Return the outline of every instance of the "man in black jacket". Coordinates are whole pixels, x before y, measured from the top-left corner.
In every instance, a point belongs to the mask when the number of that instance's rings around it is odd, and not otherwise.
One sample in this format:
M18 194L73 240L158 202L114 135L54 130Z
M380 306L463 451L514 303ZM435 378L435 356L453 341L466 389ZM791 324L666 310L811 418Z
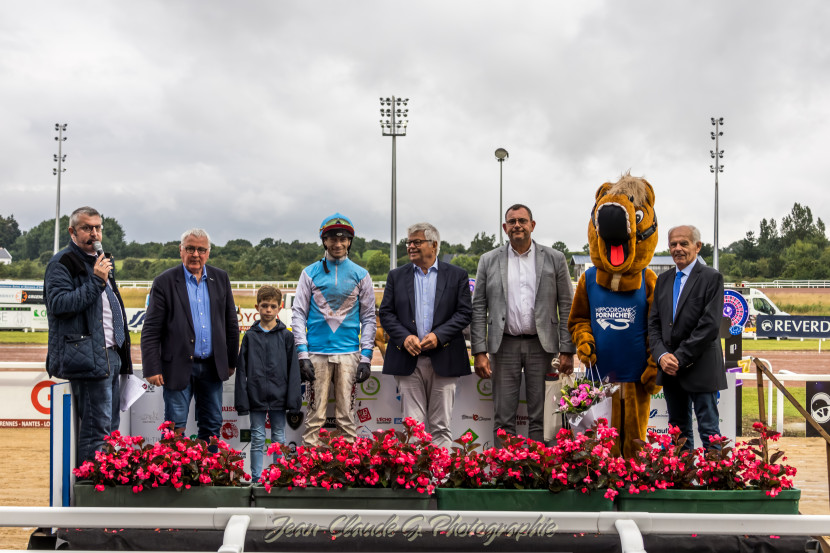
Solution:
M49 328L46 368L49 375L70 380L75 409L80 421L78 431L77 457L78 465L87 460L94 460L94 453L103 448L104 437L120 426L120 374L131 374L130 342L123 305L114 277L111 256L100 251L103 228L101 215L93 208L86 206L77 209L70 215L70 243L48 262L44 280L44 290Z
M219 435L222 422L222 385L233 373L236 366L239 344L238 321L229 277L225 271L206 265L210 251L210 238L204 229L190 229L182 235L180 250L182 265L166 270L154 280L142 332L141 343L144 376L151 385L164 387L165 421L172 421L177 432L184 432L192 397L196 398L196 414L199 438L206 440Z
M379 313L380 320L389 337L382 373L394 375L400 391L403 415L425 423L433 436L435 445L449 448L452 444L451 419L456 387L459 377L470 374L471 370L463 330L471 322L472 308L468 273L459 267L438 261L437 256L440 246L440 236L436 228L428 223L419 223L409 227L406 245L411 263L393 270L388 275Z
M662 385L669 415L669 424L679 427L683 436L687 438L686 449L694 449L692 426L692 408L697 419L699 432L704 447L709 448L711 435L720 434L717 392L727 387L719 330L723 316L723 276L715 269L705 266L697 256L702 245L699 230L691 224L672 228L669 232L669 247L677 271L667 271L658 276L654 294L654 301L649 314L649 341L652 355L659 368L656 384Z

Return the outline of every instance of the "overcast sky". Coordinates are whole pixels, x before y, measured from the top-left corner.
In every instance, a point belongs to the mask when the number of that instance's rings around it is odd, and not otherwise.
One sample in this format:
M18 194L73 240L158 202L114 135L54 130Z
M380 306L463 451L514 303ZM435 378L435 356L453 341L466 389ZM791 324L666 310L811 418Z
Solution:
M596 188L624 172L646 177L655 188L662 250L670 225L692 222L701 228L705 242L713 242L715 180L710 171L710 117L723 117L724 172L720 176L720 246L739 240L763 218L782 218L796 201L812 208L814 216L830 221L827 187L830 173L830 3L823 1L585 1L237 1L4 1L0 30L0 215L14 214L23 230L55 215L54 123L68 123L60 212L89 204L121 222L128 241L168 241L192 226L204 226L219 246L234 238L315 241L321 219L337 210L352 218L359 236L389 240L392 139L381 135L379 96L410 97L408 136L397 139L398 239L410 223L426 220L436 225L445 240L467 244L476 232L499 233L499 167L493 151L500 146L510 151L504 168L504 206L519 202L531 205L537 225L534 237L547 246L560 239L573 249L582 248Z

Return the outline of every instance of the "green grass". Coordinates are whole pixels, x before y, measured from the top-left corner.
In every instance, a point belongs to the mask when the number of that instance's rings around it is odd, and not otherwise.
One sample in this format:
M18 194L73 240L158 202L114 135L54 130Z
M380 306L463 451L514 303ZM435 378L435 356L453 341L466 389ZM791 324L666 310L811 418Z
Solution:
M830 315L830 307L822 303L806 304L788 304L779 304L778 307L785 312L789 313L791 315L814 316L825 316Z
M754 381L745 381L742 390L742 423L744 436L751 436L756 435L752 429L752 423L758 420L759 409L757 388ZM784 419L785 431L783 435L801 437L805 436L806 432L803 428L798 430L787 429L788 425L794 423L803 423L805 419L785 396L784 401ZM803 407L806 399L806 389L802 387L787 387L788 390ZM775 425L777 401L777 391L773 390L773 429ZM767 387L764 386L764 409L767 410Z
M40 332L7 331L6 331L0 331L0 344L47 344L48 333L44 331Z
M40 344L45 345L48 343L48 332L44 331L33 332L13 331L0 331L0 344L31 344L36 345ZM135 345L140 343L140 339L141 333L131 332L131 342Z
M743 351L818 351L819 343L819 339L796 339L778 340L772 339L760 338L756 340L752 339L743 339L742 346ZM825 340L821 345L822 351L826 349L830 349L830 342Z

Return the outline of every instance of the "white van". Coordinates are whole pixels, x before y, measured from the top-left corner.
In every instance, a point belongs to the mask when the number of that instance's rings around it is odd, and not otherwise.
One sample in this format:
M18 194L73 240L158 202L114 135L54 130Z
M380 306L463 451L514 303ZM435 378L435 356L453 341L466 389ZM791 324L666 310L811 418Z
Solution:
M745 326L745 331L755 332L755 320L758 315L787 316L790 314L783 311L767 296L761 291L757 289L744 286L725 286L725 289L735 291L739 293L746 299L749 309L749 314L747 322Z

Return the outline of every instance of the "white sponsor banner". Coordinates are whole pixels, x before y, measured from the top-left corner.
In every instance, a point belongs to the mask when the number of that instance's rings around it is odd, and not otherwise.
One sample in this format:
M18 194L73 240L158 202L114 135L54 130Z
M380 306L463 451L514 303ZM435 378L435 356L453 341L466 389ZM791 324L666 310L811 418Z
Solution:
M736 437L736 373L726 373L728 388L719 392L718 397L719 428L722 436L727 437L734 441ZM651 397L648 430L661 434L668 433L668 412L663 391L661 391ZM694 438L695 447L700 447L702 443L698 432L696 420L693 416Z
M355 396L355 419L358 435L369 437L375 430L393 428L403 430L403 419L401 414L400 397L394 377L375 370L367 381L357 385ZM492 445L493 433L493 410L491 381L479 379L475 374L460 378L457 389L452 421L453 436L459 437L468 431L473 432L477 442L487 449ZM144 436L150 444L161 437L158 428L165 418L162 389L148 385L147 392L137 400L130 410L130 434ZM250 442L241 440L243 432L250 428L249 417L238 415L234 408L234 379L230 378L223 386L223 422L221 430L222 438L246 456L246 471L249 471ZM303 426L295 430L286 425L285 431L286 443L293 447L302 444ZM517 416L517 432L526 435L528 428L526 404L521 400ZM194 436L198 433L193 402L186 427L186 434ZM334 398L332 393L329 398L326 427L334 430ZM270 439L270 429L266 428L266 440ZM302 410L306 410L305 400Z
M61 381L57 379L50 379L45 371L5 371L0 373L0 427L49 427L51 395L51 385Z
M139 332L142 330L146 314L146 308L126 308L128 329L134 332ZM240 331L247 331L259 318L257 310L253 308L238 308L237 315ZM286 320L290 311L283 310L280 314L281 321L288 326L290 326L290 320Z

